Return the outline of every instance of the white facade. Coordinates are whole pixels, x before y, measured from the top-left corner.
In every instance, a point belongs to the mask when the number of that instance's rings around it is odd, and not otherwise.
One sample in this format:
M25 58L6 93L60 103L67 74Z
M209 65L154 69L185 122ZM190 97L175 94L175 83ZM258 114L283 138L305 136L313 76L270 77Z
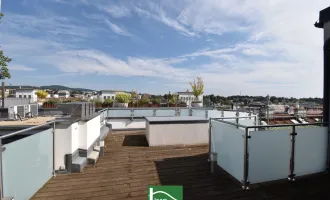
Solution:
M37 102L38 98L36 94L36 90L32 89L16 89L16 95L15 93L16 98L27 98L31 99L30 101L31 103L36 102Z
M59 90L58 93L58 97L61 98L69 98L70 96L70 92L67 90Z
M101 91L100 100L103 101L106 99L110 99L109 98L113 100L115 100L116 95L117 91L105 90L103 90Z
M190 107L192 102L196 100L199 100L200 101L203 103L203 95L201 95L197 98L199 99L196 99L196 98L193 94L192 92L178 92L179 98L180 100L184 102Z

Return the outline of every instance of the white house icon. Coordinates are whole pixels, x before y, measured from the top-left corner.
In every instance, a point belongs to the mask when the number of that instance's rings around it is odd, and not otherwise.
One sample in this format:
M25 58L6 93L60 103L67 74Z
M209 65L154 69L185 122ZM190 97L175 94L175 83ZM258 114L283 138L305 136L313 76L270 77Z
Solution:
M176 199L169 194L163 191L159 191L153 192L153 188L149 188L149 200L154 200L153 195L160 193L164 194L171 198L173 200L178 200Z

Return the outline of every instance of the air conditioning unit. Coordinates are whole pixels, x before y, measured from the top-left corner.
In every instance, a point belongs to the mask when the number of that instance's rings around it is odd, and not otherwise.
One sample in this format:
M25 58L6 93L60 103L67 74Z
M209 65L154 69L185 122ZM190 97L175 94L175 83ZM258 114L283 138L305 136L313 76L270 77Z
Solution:
M25 118L27 113L29 113L30 107L29 109L29 105L14 105L16 106L12 106L8 108L8 119L13 120L23 119Z
M9 107L8 108L8 119L12 120L16 120L17 118L16 113L17 115L17 106L11 106Z
M30 107L30 112L32 117L37 117L38 115L38 104L31 104L29 105Z

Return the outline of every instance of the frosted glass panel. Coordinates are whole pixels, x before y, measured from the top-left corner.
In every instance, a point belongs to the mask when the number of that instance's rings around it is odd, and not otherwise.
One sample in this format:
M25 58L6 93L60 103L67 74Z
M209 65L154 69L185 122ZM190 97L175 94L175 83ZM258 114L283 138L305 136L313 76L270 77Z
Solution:
M129 109L127 110L108 110L108 117L131 117L131 110Z
M208 113L208 118L221 118L221 111L215 110L209 110Z
M147 110L134 110L134 117L144 117L148 116L146 117L150 116L153 116L153 110L151 109Z
M249 174L248 179L251 184L258 183L275 180L287 178L289 174L290 152L291 145L290 134L291 130L276 130L274 131L249 131L251 138L249 141Z
M316 173L325 171L327 166L327 142L328 138L327 133L327 127L317 127L313 128L297 128L296 131L297 133L295 147L295 174L298 176Z
M236 117L236 112L232 111L224 111L224 117Z
M255 119L253 116L251 119L247 118L239 119L239 123L240 125L249 126L255 126L254 121L255 123Z
M156 112L156 116L175 116L175 110L174 109L170 109L168 110L157 110Z
M218 165L234 177L239 181L243 180L244 158L244 138L242 137L245 131L238 129L233 126L212 120L211 123L212 124L211 131L211 151L217 153L217 161Z
M17 200L25 200L29 199L52 177L53 161L53 140L52 129L48 129L35 134L5 145L6 149L3 153L2 163L3 165L3 177L4 197L13 197Z
M192 112L192 116L195 116L204 117L204 119L206 115L206 111L201 109L202 110L196 109L194 110L193 108Z
M181 109L180 114L180 116L189 116L189 109Z

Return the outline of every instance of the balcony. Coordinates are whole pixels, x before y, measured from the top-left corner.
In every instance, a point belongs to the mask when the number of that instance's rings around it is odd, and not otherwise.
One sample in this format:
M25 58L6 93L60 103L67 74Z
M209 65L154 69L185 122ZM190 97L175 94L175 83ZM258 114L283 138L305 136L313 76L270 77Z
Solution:
M147 199L147 185L184 185L184 199L287 199L291 197L303 197L311 199L327 199L330 183L326 174L328 164L327 159L328 135L326 123L293 124L287 125L260 126L256 116L252 116L248 113L224 112L213 110L197 109L192 112L188 109L181 110L178 117L178 109L163 109L157 108L156 112L148 109L107 109L99 111L90 117L71 120L60 118L38 125L10 132L6 126L0 129L8 131L0 137L3 150L0 158L2 169L1 183L2 187L2 197L13 197L17 200L24 199ZM121 128L112 131L107 125L115 125L112 120L144 120L144 128L134 129ZM153 120L162 122L162 129L153 129L153 133L164 143L153 146L147 136L148 128ZM88 161L88 154L98 151L98 157L92 162ZM196 128L194 122L197 118L203 125ZM85 159L84 166L77 164L77 159ZM189 144L185 144L189 136L195 140ZM170 136L174 131L176 137L172 141ZM189 121L188 125L182 125L182 121ZM185 128L175 133L178 127ZM201 132L202 138L197 137Z

